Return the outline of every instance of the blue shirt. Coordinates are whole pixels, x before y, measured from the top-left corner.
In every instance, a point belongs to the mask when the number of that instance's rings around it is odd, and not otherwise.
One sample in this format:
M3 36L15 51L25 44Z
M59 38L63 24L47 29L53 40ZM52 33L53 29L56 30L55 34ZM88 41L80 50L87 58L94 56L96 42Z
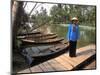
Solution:
M68 29L67 38L70 42L70 40L73 41L77 41L79 39L80 35L79 30L79 26L77 25L75 26L73 27L73 24L69 24ZM75 31L73 31L73 29L75 27Z

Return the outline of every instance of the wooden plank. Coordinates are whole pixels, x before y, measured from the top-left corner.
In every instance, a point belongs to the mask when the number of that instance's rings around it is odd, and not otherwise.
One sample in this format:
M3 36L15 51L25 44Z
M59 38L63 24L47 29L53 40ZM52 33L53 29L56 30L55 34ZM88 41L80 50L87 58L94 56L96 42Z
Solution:
M45 63L42 63L48 71L55 71L55 69L47 62L43 62Z
M74 58L73 59L73 60L77 60L77 64L78 64L84 61L89 58L95 54L95 52L91 53L91 52L86 55L81 55Z
M96 69L96 61L94 60L93 62L88 65L87 65L82 69Z
M88 59L95 54L95 46L92 47L92 44L91 46L83 47L83 50L81 47L81 51L79 48L77 51L77 57L73 57L73 58L68 56L68 53L64 54L64 58L65 56L68 60L72 61L75 61L75 63L73 63L74 67L75 67L79 65L83 62ZM93 48L94 48L94 49L93 50Z
M90 54L84 56L84 55L77 57L73 58L69 57L65 56L67 57L60 57L65 61L70 63L68 64L70 64L74 67L75 67L83 62L89 58L93 55L94 55L93 52L92 54L88 55Z
M47 72L48 71L45 66L41 63L42 64L37 65L42 69L43 72Z
M93 55L95 54L95 50L88 50L86 51L82 52L84 51L77 53L77 57L73 58L73 60L77 60L77 62L81 61L81 62L87 59Z
M90 53L90 54L93 53L93 51L95 51L95 45L90 45L77 49L77 57L81 56L82 55ZM69 57L69 52L64 54L65 57L67 57L70 60L74 61L74 62L79 62L77 60L73 60L73 59L76 59L76 57L73 58ZM92 49L92 50L91 49ZM94 50L93 49L94 49Z
M72 66L73 66L74 68L75 64L77 64L75 61L67 59L69 58L63 55L58 58L60 58L66 62L67 62Z
M59 57L55 58L55 60L61 64L65 67L66 67L67 70L69 70L73 68L73 66L67 62L64 61L66 60L64 60Z
M39 67L41 66L36 65L38 66L34 66L30 68L32 72L43 72L43 70Z
M34 72L46 72L51 71L55 71L49 64L48 62L43 62L45 63L42 63L36 66L31 67L31 71Z
M67 68L56 60L54 59L53 59L59 66L62 70L60 71L67 70L69 69Z
M91 51L89 54L85 55L84 54L76 57L68 57L70 56L66 54L62 55L65 56L67 61L68 59L71 64L70 60L71 61L75 63L72 63L74 66L79 63L84 61L96 53L94 52L91 53Z
M48 62L44 62L46 63L39 64L39 65L43 71L44 72L55 71L50 65Z
M53 60L49 60L48 62L55 71L60 71L67 70L67 68L66 68L61 64L54 59Z
M73 64L76 64L77 62L77 60L71 60L74 58L69 57L68 53L64 53L66 54L63 54L63 57L67 59L65 60L67 60Z
M23 70L22 70L16 73L31 73L29 69L30 68Z

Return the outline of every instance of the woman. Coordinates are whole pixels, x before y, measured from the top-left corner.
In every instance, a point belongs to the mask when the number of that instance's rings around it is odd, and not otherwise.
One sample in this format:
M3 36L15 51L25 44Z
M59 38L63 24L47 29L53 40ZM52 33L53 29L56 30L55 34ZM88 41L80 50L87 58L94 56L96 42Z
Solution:
M72 57L76 57L76 50L77 40L78 40L80 35L79 34L79 29L78 22L78 18L77 17L73 17L71 20L71 24L69 24L67 37L69 42L69 56Z

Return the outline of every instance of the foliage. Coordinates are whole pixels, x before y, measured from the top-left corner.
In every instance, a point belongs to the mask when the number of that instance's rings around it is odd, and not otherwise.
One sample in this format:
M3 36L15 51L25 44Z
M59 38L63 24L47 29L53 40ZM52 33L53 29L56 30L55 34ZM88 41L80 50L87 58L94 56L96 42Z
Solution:
M56 24L60 24L64 23L65 24L70 22L70 18L75 16L79 18L79 23L81 24L86 23L92 26L95 26L96 12L96 7L94 6L81 5L77 5L63 4L57 4L53 5L50 11L50 13L48 16L45 8L41 7L41 12L39 13L38 9L36 13L37 14L32 15L31 19L39 25L44 24L44 22Z
M50 19L48 15L47 16L47 12L45 8L41 7L41 8L40 12L36 11L36 13L31 16L31 22L35 23L33 24L35 25L39 25L37 26L43 25L47 23L48 23L49 19Z

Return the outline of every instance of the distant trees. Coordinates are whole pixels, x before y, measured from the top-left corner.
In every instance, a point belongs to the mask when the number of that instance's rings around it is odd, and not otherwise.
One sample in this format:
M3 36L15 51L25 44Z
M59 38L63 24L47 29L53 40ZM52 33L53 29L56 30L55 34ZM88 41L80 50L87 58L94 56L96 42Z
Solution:
M70 18L75 16L79 18L79 22L80 24L84 24L85 22L85 26L87 24L93 26L95 26L96 12L96 7L94 6L81 5L77 5L65 4L55 4L55 6L54 4L50 10L50 14L48 16L46 9L43 7L41 7L41 12L38 11L38 9L34 15L33 14L31 18L33 22L38 24L39 25L46 23L60 24L64 23L65 24L70 22Z
M66 19L68 16L67 12L64 5L58 4L59 5L55 5L51 8L50 12L51 18L53 23L66 23Z
M40 13L39 11L35 11L37 12L31 16L31 22L33 22L35 26L37 25L38 26L43 25L49 22L50 20L49 15L48 17L47 12L45 8L43 7L41 7Z
M95 23L96 15L95 17L96 12L96 8L93 6L79 5L65 5L61 4L63 5L59 4L57 5L59 6L55 5L53 6L50 12L51 17L53 21L54 22L61 23L65 23L65 20L67 24L70 20L70 18L75 16L79 18L80 24L85 23L91 23L93 26Z

